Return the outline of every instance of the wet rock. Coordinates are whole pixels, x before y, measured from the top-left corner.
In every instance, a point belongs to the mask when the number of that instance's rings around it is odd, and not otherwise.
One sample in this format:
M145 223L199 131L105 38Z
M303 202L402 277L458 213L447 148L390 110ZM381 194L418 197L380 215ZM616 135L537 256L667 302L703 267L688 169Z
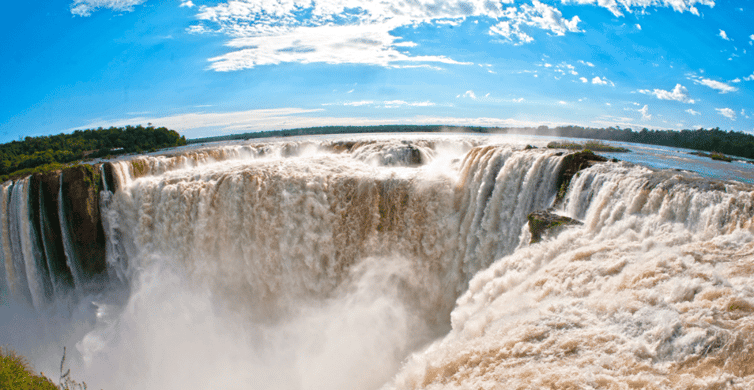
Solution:
M573 177L580 171L596 164L608 161L607 158L595 154L589 150L586 150L575 153L569 154L565 156L557 179L556 186L558 190L555 203L559 204L563 199Z
M62 191L62 205L65 209L66 222L75 258L79 261L82 272L91 280L106 271L106 259L105 250L106 240L103 227L100 219L99 196L99 190L101 179L98 166L80 165L63 170Z
M33 218L39 221L41 226L39 230L40 238L50 272L58 283L58 288L69 289L73 287L73 279L69 268L66 262L59 216L58 216L60 179L61 170L33 174L32 183L37 182L39 187L36 193L39 197L33 195L32 199L37 199L39 203L39 218Z
M568 217L555 214L547 210L542 210L531 213L527 216L529 223L529 228L531 235L530 243L533 244L538 242L545 238L554 236L561 232L566 226L582 225L583 223L577 220Z

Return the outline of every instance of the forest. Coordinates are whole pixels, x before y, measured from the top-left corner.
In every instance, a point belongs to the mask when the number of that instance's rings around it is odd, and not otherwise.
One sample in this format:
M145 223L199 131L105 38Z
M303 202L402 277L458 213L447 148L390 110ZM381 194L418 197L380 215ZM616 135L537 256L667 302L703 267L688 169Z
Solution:
M563 126L551 128L547 126L531 128L469 127L445 126L392 125L383 126L333 126L257 132L189 140L188 143L195 143L228 140L245 140L255 138L329 134L393 132L464 132L498 134L517 134L605 140L676 147L754 159L754 136L746 133L719 130L719 128L690 130L650 130L645 128L637 132L629 128L612 127L606 128L588 128L577 126Z
M26 137L21 141L14 141L0 145L0 182L11 178L23 176L42 170L56 169L64 164L84 159L90 159L126 153L135 153L153 151L163 148L185 145L187 141L175 131L163 127L155 128L151 126L146 127L140 126L113 127L83 130L77 130L70 134L63 134L35 137Z

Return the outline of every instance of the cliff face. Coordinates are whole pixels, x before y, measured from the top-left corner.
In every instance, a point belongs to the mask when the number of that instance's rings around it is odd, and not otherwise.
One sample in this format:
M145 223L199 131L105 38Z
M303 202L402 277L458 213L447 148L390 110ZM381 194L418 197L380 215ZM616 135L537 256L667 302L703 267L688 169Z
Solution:
M60 178L61 170L32 175L32 189L38 188L37 192L33 191L30 197L34 200L33 204L39 204L34 209L40 218L34 218L42 248L56 290L73 288L73 280L71 272L66 262L65 251L62 236L59 214L59 203L58 198L60 187Z
M80 165L62 170L62 205L68 229L72 252L78 263L83 276L89 279L106 272L106 258L105 249L106 239L100 218L99 197L101 178L98 166Z

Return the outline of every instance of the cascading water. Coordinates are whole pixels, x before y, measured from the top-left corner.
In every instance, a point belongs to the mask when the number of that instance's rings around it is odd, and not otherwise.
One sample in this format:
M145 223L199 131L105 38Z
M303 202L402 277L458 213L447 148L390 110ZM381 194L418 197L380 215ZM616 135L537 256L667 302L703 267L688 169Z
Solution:
M48 200L29 203L30 178L2 186L3 290L16 300L32 302L44 319L51 315L43 309L75 286L78 306L67 305L77 327L63 343L76 343L79 374L91 384L108 389L235 388L290 389L549 388L676 388L754 385L750 351L754 292L751 288L754 203L749 185L709 180L674 171L657 171L616 161L597 164L573 177L562 201L555 201L566 160L558 150L524 148L520 140L448 136L425 139L385 137L230 145L112 162L97 169L98 208L78 206L70 197L81 192L59 177L57 204ZM527 215L553 207L556 212L585 222L530 245ZM84 250L72 215L97 215L104 235L102 265L78 257ZM48 216L58 206L59 236ZM95 313L89 322L80 320L88 312Z

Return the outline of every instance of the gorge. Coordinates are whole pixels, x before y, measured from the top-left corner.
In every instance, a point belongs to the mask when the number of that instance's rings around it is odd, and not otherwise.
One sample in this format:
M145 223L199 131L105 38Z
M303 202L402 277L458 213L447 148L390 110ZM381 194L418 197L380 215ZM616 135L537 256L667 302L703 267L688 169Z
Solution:
M15 315L46 324L48 337L22 341L34 363L51 372L60 357L44 357L51 345L76 347L75 370L91 385L108 389L247 388L271 389L624 388L745 388L754 386L754 316L754 187L740 181L715 179L684 170L658 169L583 153L543 148L548 139L491 136L403 134L317 137L200 145L38 174L2 185L0 255L4 343L12 343L30 329ZM530 214L545 211L574 221L545 234L530 232Z

